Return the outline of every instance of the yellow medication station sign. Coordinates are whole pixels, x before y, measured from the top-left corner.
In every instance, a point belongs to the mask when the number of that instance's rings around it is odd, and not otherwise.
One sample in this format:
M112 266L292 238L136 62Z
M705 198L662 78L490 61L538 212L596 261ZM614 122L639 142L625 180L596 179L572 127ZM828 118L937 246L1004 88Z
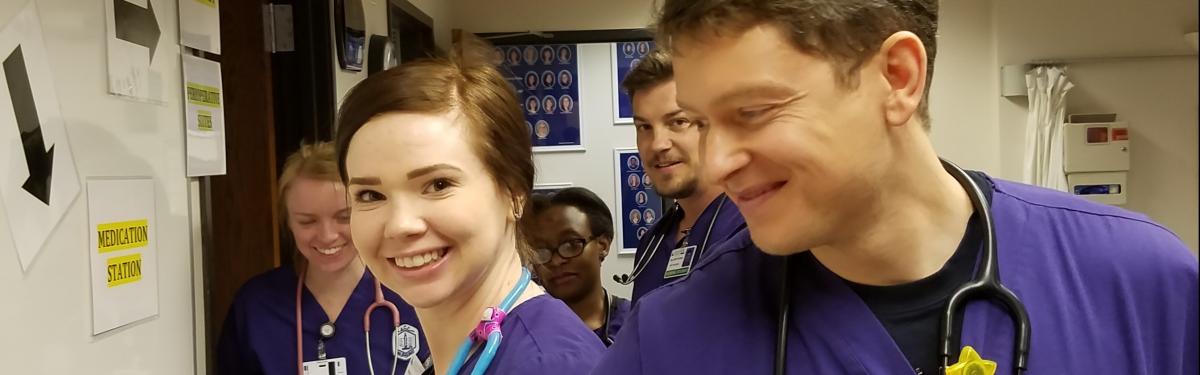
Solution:
M109 288L138 281L141 280L142 270L142 259L140 253L134 253L129 255L110 258L107 261L107 275L108 273L107 285Z
M102 224L97 226L98 250L101 253L137 248L146 246L149 242L149 228L147 219L140 219L128 221Z
M155 209L155 183L151 178L88 178L87 190L90 237L90 250L93 334L96 335L158 314L158 288L156 270L157 248Z

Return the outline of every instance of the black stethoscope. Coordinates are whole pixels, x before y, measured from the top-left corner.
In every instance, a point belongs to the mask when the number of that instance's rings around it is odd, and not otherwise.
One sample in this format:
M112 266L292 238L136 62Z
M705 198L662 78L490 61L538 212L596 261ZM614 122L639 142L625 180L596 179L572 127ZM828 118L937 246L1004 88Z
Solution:
M643 273L666 237L669 233L665 233L665 229L660 230L656 227L653 235L650 240L650 253L646 256L635 260L633 275L628 274L614 275L613 280L618 283L624 285L630 285ZM728 199L726 195L721 195L720 200L712 218L709 223L704 237L697 251L696 259L699 260L705 251L714 226L719 217L721 210ZM674 217L680 208L679 204L675 203L665 216L671 220L680 220ZM662 225L663 228L669 228L673 225L667 225L667 220L663 220ZM685 242L687 237L685 234L684 238Z
M943 167L967 192L974 210L981 217L980 224L984 238L984 255L982 267L978 268L972 280L957 288L950 297L943 312L939 329L939 344L942 372L950 366L951 336L954 318L959 315L968 301L973 298L994 300L1006 307L1017 328L1014 355L1014 373L1019 374L1026 370L1031 334L1029 317L1023 303L1007 288L1000 282L999 275L994 225L989 206L982 190L968 175L963 169L945 160L941 160ZM775 374L783 375L786 370L787 325L790 306L791 284L788 273L793 266L795 256L785 259L783 270L784 285L781 289L780 301L777 321L778 327L775 358Z
M601 329L601 341L607 346L611 346L614 341L610 336L609 332L609 328L612 310L611 307L614 297L604 290L604 297L605 295L604 306L605 315Z

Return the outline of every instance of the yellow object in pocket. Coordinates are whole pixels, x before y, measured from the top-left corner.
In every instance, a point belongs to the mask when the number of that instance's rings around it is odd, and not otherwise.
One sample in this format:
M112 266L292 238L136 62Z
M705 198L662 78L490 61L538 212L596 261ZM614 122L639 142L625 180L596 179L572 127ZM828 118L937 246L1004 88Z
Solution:
M996 362L984 359L970 346L966 346L961 350L958 363L952 365L946 369L946 375L994 375L997 367Z

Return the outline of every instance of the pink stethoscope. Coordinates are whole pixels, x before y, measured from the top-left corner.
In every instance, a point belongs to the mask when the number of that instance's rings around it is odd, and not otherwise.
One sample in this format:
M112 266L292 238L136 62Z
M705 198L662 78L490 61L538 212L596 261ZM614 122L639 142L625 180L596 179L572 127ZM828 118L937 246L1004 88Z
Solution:
M384 298L381 283L377 278L374 282L375 290L375 300L366 310L364 314L365 345L368 365L370 374L374 375L373 363L371 357L371 347L370 336L371 326L370 315L376 308L383 307L389 309L392 315L394 330L399 331L401 326L399 310L394 304ZM301 305L304 280L307 268L300 271L296 288L296 302L295 306L296 316L296 333L298 368L298 375L303 375L302 334L302 312ZM334 333L334 327L332 323L326 323L321 326L320 331L322 338L319 343L318 349L320 353L320 359L324 359L323 340L331 337ZM393 354L392 374L394 375L398 357Z

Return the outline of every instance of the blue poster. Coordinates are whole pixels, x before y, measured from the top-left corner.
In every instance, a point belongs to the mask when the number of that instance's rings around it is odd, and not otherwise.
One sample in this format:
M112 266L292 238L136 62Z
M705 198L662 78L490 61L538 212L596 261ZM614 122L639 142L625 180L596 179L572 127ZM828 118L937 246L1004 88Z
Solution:
M632 124L633 113L631 99L620 85L630 70L638 64L644 56L654 49L654 43L649 41L640 42L619 42L613 44L614 84L614 124Z
M616 220L619 224L620 252L627 253L635 252L640 238L648 233L650 229L663 215L663 207L662 198L653 190L653 183L644 168L639 155L636 149L614 149L614 158L616 174L617 206L617 215Z
M498 59L503 56L500 66L501 71L516 90L531 135L534 151L582 150L579 109L579 103L577 50L575 45L507 45L496 47L495 55Z

